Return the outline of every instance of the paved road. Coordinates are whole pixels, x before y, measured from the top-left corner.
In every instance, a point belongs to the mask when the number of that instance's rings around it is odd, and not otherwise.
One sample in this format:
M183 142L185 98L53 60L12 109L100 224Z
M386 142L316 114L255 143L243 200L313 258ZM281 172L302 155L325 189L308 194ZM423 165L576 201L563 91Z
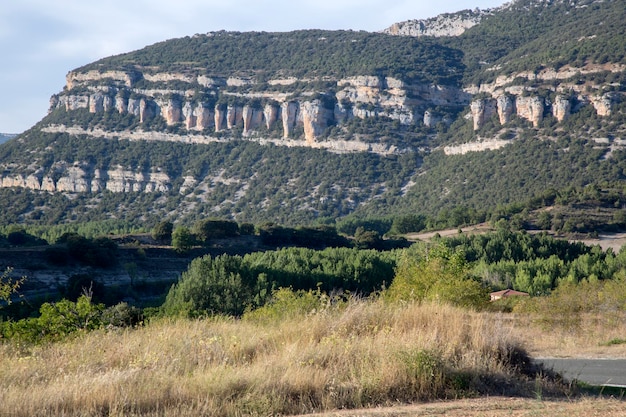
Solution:
M626 359L565 359L539 358L534 361L542 363L546 369L552 369L564 376L567 380L571 380L576 379L594 385L626 386Z

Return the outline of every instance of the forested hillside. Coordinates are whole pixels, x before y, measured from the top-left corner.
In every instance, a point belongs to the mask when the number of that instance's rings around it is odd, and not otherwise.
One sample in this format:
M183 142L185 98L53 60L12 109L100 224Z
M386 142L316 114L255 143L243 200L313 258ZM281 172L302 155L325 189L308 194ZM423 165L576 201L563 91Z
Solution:
M52 97L50 113L32 129L0 147L1 223L49 224L108 220L151 225L164 218L187 225L203 217L221 217L243 222L276 222L288 225L349 222L359 219L386 219L413 214L430 217L429 227L458 225L537 208L540 204L574 204L571 195L596 195L597 208L614 210L612 226L623 224L619 212L624 207L624 146L626 139L626 1L563 1L519 0L481 14L481 20L458 36L412 37L365 32L305 30L286 33L213 32L164 41L133 52L102 59L69 72L65 89ZM525 213L526 223L537 220Z

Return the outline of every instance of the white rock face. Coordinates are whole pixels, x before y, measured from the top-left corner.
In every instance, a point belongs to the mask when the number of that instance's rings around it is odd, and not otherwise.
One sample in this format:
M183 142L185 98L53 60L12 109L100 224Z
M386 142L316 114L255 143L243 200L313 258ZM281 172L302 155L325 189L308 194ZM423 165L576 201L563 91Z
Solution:
M474 130L479 130L484 124L487 119L493 115L496 111L496 103L492 100L480 99L474 101L470 104L470 108L473 122L473 126Z
M507 123L511 120L511 116L515 113L515 105L513 99L508 95L502 95L497 98L497 109L500 122L501 125L505 125Z
M607 116L611 115L612 106L613 102L612 98L609 94L605 94L601 96L596 96L590 97L591 102L599 116Z
M443 14L433 18L422 20L411 20L394 24L390 27L384 30L383 32L393 35L418 37L425 36L441 37L458 36L462 34L468 29L477 25L488 12L476 10L477 11L469 11L452 14Z
M487 141L468 143L455 146L446 146L444 149L444 153L447 155L462 155L471 152L480 152L488 150L494 150L499 149L511 143L511 141L501 140L491 140Z
M71 164L61 162L56 164L51 168L51 172L45 175L40 171L27 175L6 173L0 176L0 186L5 187L17 187L52 192L82 193L87 192L99 192L105 189L114 192L168 192L171 186L171 180L165 173L157 172L139 173L125 170L120 167L107 171L97 169L91 172L88 165L79 163ZM53 178L57 178L56 182Z
M307 101L301 104L300 113L301 111L304 128L305 141L310 144L314 142L315 140L328 126L327 122L330 118L331 110L324 108L323 103L319 100L314 100L312 101Z
M263 110L245 105L242 110L243 128L243 134L247 136L252 132L257 129L261 126L263 122L264 114Z
M539 125L543 119L544 105L543 101L538 97L527 97L519 96L516 100L517 115L531 122L536 129Z
M296 123L298 113L299 105L295 102L284 102L281 107L281 111L283 128L283 138L289 138L292 133Z
M228 105L226 113L226 125L227 129L232 129L240 123L243 123L243 108L240 106L236 106Z
M552 110L553 116L558 120L556 121L561 122L568 118L570 114L572 105L568 97L562 96L557 96L552 106Z

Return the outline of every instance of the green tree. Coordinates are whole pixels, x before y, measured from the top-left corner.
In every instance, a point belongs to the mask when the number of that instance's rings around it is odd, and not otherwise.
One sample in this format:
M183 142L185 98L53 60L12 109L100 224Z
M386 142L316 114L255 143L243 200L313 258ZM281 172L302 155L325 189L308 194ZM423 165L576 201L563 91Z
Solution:
M362 249L371 249L379 247L382 242L380 235L377 231L370 230L366 230L362 227L358 227L355 233L354 238L354 243L357 248Z
M16 293L21 285L25 279L23 276L20 280L15 280L10 277L13 268L7 267L5 271L0 276L0 301L3 301L10 305L11 301L11 296Z
M188 269L182 275L179 283L173 286L166 298L163 308L167 315L181 315L196 317L204 315L225 314L238 316L242 314L251 301L253 279L248 270L243 267L241 256L222 255L215 258L207 255L193 260Z
M384 292L384 296L387 300L408 302L413 301L432 301L445 302L464 307L480 308L485 306L489 299L489 291L477 278L471 275L464 253L460 251L453 251L441 244L431 246L426 244L417 244L404 251L399 261L395 277L389 288Z
M426 227L426 218L424 215L414 214L408 214L410 215L400 216L394 218L391 231L400 234L404 234L414 232L418 232L422 230Z
M160 221L152 230L151 235L155 240L162 241L169 241L172 237L173 228L173 224L168 221Z
M203 219L194 224L192 231L199 241L207 243L211 239L217 239L236 236L239 232L239 227L237 223L233 221L210 219Z
M185 253L192 249L195 243L195 237L187 227L182 226L175 228L172 234L172 245L175 250L180 253Z

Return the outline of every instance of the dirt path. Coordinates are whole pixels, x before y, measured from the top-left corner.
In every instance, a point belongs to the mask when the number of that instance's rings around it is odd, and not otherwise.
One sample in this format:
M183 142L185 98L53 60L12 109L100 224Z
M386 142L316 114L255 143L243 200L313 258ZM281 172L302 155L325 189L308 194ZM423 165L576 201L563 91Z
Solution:
M467 417L521 417L540 416L563 417L589 417L593 416L624 417L626 408L626 402L615 398L568 400L561 401L500 397L482 398L430 403L383 408L352 410L342 410L325 413L307 415L307 417L401 417L434 416Z

